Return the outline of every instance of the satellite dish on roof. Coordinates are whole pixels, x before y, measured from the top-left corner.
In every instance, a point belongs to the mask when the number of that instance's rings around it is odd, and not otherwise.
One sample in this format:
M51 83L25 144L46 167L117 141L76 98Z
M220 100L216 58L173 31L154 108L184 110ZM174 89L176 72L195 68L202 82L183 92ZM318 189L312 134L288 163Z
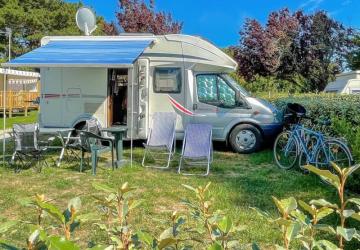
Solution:
M89 36L97 28L96 23L96 17L94 13L90 8L86 7L82 7L78 9L76 15L76 23L79 29L84 32L86 36Z

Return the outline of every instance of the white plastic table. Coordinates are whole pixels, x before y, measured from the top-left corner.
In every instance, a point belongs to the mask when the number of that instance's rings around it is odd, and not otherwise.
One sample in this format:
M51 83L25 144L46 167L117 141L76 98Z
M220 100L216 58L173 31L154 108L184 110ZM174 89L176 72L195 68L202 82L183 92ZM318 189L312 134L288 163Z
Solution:
M63 158L67 144L68 144L71 138L71 135L74 130L74 128L56 128L44 127L40 127L39 132L40 134L47 135L52 135L59 138L61 142L62 145L60 146L53 145L46 147L49 149L61 149L61 152L59 158L56 163L57 166L59 167ZM65 140L65 142L63 138L67 138Z

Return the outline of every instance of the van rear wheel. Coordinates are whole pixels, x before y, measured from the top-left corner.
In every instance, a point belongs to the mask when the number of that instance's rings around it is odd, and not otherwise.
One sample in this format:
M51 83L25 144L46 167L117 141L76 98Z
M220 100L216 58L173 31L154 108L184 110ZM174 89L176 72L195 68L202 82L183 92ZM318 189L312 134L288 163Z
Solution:
M261 133L255 126L248 124L239 124L234 128L230 134L229 138L229 142L232 148L235 152L242 153L250 153L254 152L258 150L262 144L263 140Z

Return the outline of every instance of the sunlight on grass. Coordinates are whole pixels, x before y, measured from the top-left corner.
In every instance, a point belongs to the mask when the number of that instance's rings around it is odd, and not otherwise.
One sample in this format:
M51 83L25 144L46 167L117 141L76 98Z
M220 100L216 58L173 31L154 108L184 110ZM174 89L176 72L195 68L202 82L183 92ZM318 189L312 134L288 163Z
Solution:
M0 211L1 217L13 219L25 218L32 220L36 217L35 212L31 209L20 205L19 199L32 196L38 193L44 194L61 207L66 206L68 200L76 196L80 196L84 205L83 212L95 211L93 195L97 192L92 188L92 182L105 183L115 188L126 182L137 187L137 197L144 199L144 203L135 213L131 220L136 228L150 231L156 235L168 226L158 222L168 217L174 209L184 214L186 208L180 203L183 198L192 198L192 194L181 185L186 184L194 186L205 185L210 181L213 183L210 192L214 199L215 208L224 210L236 221L246 226L246 230L241 233L240 239L242 243L256 242L265 247L276 242L280 242L280 234L254 212L250 207L257 207L275 214L276 210L271 199L271 195L281 198L292 196L305 201L321 197L331 201L335 199L335 194L320 183L316 177L311 175L304 175L297 171L282 171L272 164L271 152L267 150L256 154L248 155L241 155L229 152L216 152L209 177L184 176L176 174L177 158L172 163L169 171L144 168L139 165L143 152L142 148L135 148L134 153L134 167L127 166L113 171L107 167L108 159L101 158L97 176L92 176L89 166L83 173L79 173L79 162L64 163L60 168L52 166L43 169L42 174L35 173L32 169L24 170L17 174L8 168L0 168L1 187L0 198ZM92 224L83 224L75 236L80 245L85 248L88 242L103 242L106 236L98 230L93 230ZM18 226L26 229L12 232L7 238L23 247L25 238L29 235L30 229L27 225ZM126 149L124 157L129 157L130 151Z

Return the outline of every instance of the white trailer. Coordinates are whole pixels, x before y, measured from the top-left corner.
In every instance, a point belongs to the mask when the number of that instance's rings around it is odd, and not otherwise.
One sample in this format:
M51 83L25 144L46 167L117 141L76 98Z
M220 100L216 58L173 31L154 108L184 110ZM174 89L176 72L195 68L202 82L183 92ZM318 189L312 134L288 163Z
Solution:
M354 71L346 72L336 75L336 80L332 82L329 83L324 90L324 92L330 93L349 94L360 94L360 70L356 70L358 71Z
M251 96L226 74L236 71L237 64L232 58L209 42L198 37L180 34L156 36L147 34L128 34L114 37L80 36L44 37L41 42L41 47L9 62L4 66L17 67L23 66L39 68L42 77L39 121L42 127L67 127L82 128L85 120L94 116L103 127L118 125L126 125L132 132L133 138L146 139L153 112L177 112L177 136L181 139L185 125L190 122L200 123L204 122L213 124L213 140L228 141L237 152L251 152L257 149L265 139L275 135L281 128L281 121L275 108L264 101Z

